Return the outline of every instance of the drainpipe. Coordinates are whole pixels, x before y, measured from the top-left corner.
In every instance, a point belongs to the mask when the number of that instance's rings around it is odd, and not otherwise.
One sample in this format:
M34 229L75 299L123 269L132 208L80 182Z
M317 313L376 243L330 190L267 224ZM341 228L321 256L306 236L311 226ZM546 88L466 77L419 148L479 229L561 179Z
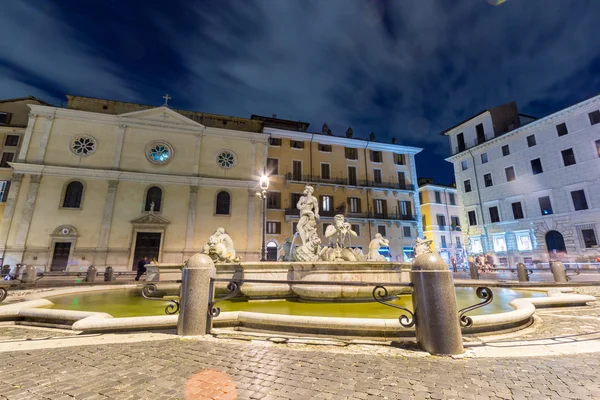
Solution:
M312 183L313 175L313 150L312 145L314 137L314 132L311 137L311 139L309 143L309 149L310 159L309 163L310 171L309 177L310 175L310 180Z
M484 232L485 240L483 251L484 255L489 249L489 238L487 228L485 221L485 215L483 209L482 201L480 192L480 188L478 183L478 179L475 159L470 149L466 151L468 151L472 158L475 177L475 184L476 184L479 203L479 209L481 214L482 220L482 224ZM467 217L468 219L468 214Z
M368 171L366 151L370 143L370 140L367 140L367 143L363 150L364 150L364 155L365 173L366 181L365 183L368 187ZM366 203L367 209L368 216L370 212L369 194L368 190L366 191L367 195L367 205ZM368 223L369 231L369 238L370 240L373 236L372 237L371 223Z

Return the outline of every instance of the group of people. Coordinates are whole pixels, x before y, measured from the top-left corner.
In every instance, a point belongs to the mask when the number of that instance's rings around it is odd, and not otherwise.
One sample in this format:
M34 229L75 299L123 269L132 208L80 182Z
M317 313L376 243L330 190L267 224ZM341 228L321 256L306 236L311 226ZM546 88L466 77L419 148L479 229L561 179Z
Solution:
M137 267L137 273L135 279L135 281L139 281L140 277L147 271L146 265L154 265L158 264L157 258L153 257L150 262L149 259L146 255L138 262Z
M480 255L475 257L471 255L468 259L469 264L474 263L477 267L479 273L490 272L497 272L495 269L494 255L490 254Z

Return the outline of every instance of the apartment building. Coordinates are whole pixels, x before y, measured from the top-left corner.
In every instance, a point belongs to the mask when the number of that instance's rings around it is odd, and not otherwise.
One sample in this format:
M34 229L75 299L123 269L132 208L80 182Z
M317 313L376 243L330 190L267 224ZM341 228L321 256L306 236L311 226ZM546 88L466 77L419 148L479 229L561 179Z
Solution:
M456 261L460 262L464 257L464 250L458 202L457 190L454 185L443 185L435 182L429 178L419 178L418 182L419 200L421 209L424 238L432 240L431 248L449 263L454 255Z
M454 166L462 229L469 251L474 254L495 252L503 263L530 262L537 260L590 261L600 255L598 247L600 218L600 95L539 119L519 114L515 102L484 111L441 133L449 137L452 154L448 159Z

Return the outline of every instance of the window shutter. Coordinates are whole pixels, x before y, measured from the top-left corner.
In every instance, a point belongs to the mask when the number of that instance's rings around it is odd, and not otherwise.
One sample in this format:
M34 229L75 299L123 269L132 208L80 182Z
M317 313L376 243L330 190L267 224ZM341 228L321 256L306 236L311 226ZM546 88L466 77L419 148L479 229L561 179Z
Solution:
M357 201L357 212L360 213L361 213L362 208L361 207L361 198L358 198Z
M387 216L387 201L382 201L383 209L383 215L386 216Z
M7 200L8 195L11 183L11 181L7 181L5 187L2 199L2 202L6 202Z
M406 204L407 215L411 216L412 214L412 205L410 201L407 201Z
M370 159L372 163L374 158L373 150L370 150Z

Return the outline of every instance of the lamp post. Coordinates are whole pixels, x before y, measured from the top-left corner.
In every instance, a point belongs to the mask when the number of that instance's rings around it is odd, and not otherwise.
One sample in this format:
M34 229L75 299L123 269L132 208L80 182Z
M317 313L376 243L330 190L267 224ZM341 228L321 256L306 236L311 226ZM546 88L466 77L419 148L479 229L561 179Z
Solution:
M261 235L262 239L261 250L261 257L260 261L266 261L266 245L265 241L266 225L266 206L267 190L269 186L269 177L266 173L266 171L263 171L263 174L260 178L259 185L261 192L257 193L257 196L261 198L262 202L262 218Z

